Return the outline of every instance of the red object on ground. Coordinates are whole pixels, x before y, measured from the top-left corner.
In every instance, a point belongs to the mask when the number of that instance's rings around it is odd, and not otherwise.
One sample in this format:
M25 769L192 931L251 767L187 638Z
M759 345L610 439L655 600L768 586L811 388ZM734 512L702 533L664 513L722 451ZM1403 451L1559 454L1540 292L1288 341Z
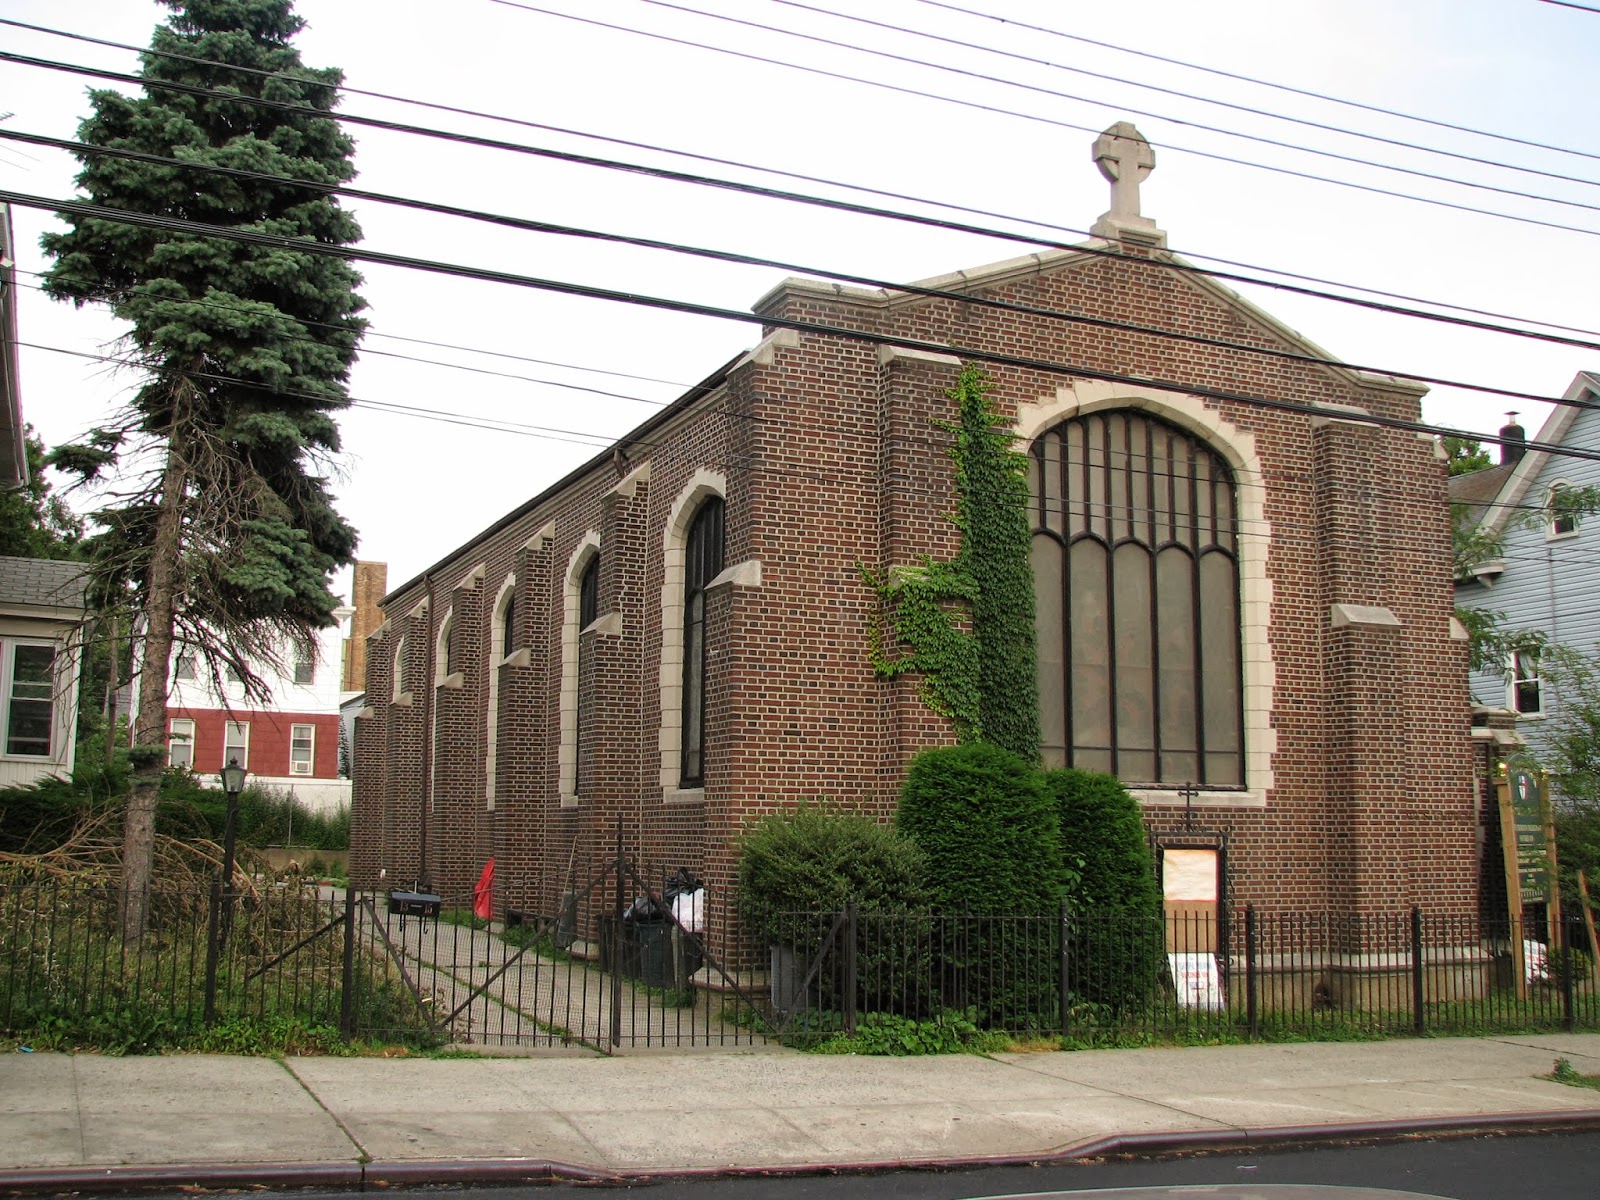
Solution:
M494 860L491 856L486 863L479 880L474 889L474 912L477 917L490 920L493 915Z

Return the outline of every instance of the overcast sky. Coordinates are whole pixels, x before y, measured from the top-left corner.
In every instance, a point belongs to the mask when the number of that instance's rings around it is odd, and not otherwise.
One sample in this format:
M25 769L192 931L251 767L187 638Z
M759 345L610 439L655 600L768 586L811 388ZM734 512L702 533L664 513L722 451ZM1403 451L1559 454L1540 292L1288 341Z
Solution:
M901 28L879 29L772 0L538 0L523 8L486 0L301 0L303 60L344 70L347 85L640 144L639 148L349 94L342 111L868 202L1072 242L1084 232L1109 203L1090 151L1094 131L1131 119L1157 150L1142 204L1177 252L1470 308L1529 323L1599 330L1600 141L1595 122L1600 16L1534 0L1148 0L1135 6L1040 0L949 0L952 4L1155 55L1570 151L1557 152L1331 103L955 11L927 0L814 0L814 4ZM753 326L372 266L362 289L372 326L352 378L339 506L361 533L360 557L389 562L391 584L403 581L584 460L757 338ZM1017 244L353 126L361 188L887 279L915 280L1024 253ZM382 205L354 203L367 248L745 310L787 272L519 232ZM1557 396L1579 368L1600 369L1600 352L1455 327L1255 287L1239 289L1328 351L1352 363ZM79 356L111 350L118 328L101 314L52 303L23 287L19 323L22 351L24 413L51 445L73 438L111 413L133 382ZM0 108L10 129L70 138L87 110L85 77L0 63ZM145 0L0 0L0 16L143 47L166 9ZM1426 420L1492 432L1515 407L1532 433L1547 408L1441 386L1423 402ZM64 153L0 142L0 176L17 192L69 198L75 165ZM0 26L0 46L17 53L122 71L137 67L129 52ZM982 218L757 173L760 166L1003 214ZM20 282L34 285L48 213L17 209ZM1260 169L1259 164L1502 214L1492 216ZM1241 133L1441 177L1429 179L1239 138ZM366 406L371 401L526 429L486 429ZM1336 128L1323 130L1134 85L1151 85ZM710 11L843 43L833 46L695 14ZM1335 131L1348 130L1488 161L1478 163ZM945 64L959 74L870 54L869 50ZM743 167L694 162L668 150L727 159Z

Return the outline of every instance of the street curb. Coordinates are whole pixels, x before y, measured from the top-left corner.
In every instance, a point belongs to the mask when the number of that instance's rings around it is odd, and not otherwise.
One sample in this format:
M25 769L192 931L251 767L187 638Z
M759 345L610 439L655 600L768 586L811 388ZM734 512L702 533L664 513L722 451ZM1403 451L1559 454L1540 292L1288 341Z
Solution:
M1106 1135L1035 1154L724 1167L611 1170L529 1158L449 1159L283 1164L206 1164L48 1168L0 1171L0 1195L247 1189L351 1191L431 1185L484 1186L561 1182L605 1184L882 1173L907 1170L950 1171L1025 1165L1061 1165L1112 1157L1160 1157L1191 1153L1218 1153L1348 1142L1369 1143L1491 1134L1517 1135L1600 1131L1600 1109L1290 1126Z

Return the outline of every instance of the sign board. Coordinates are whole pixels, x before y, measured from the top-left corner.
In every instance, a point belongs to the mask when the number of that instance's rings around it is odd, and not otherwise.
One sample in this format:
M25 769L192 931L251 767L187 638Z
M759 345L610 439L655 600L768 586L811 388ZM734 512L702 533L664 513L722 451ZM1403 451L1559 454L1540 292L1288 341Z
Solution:
M1545 896L1549 882L1544 806L1539 781L1533 773L1525 770L1517 770L1510 773L1509 786L1512 807L1515 853L1515 867L1524 903L1533 902Z
M1162 847L1161 876L1167 932L1167 951L1183 954L1215 952L1218 948L1218 926L1220 919L1220 883L1219 854L1215 848Z
M1181 1008L1216 1012L1225 1010L1224 994L1215 956L1207 953L1176 952L1167 954L1178 1003Z

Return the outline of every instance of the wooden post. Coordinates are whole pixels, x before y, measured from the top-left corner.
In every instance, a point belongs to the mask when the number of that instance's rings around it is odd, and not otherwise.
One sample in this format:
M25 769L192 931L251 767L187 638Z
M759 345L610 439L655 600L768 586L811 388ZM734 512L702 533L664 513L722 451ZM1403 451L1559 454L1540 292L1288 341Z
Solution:
M1600 989L1600 938L1597 938L1596 924L1585 871L1579 870L1577 877L1583 917L1591 959L1591 976L1597 989Z
M1522 922L1522 895L1518 865L1517 844L1514 807L1509 776L1503 774L1496 782L1509 923L1508 931L1512 949L1514 977L1518 999L1524 1001L1527 997L1526 963Z

